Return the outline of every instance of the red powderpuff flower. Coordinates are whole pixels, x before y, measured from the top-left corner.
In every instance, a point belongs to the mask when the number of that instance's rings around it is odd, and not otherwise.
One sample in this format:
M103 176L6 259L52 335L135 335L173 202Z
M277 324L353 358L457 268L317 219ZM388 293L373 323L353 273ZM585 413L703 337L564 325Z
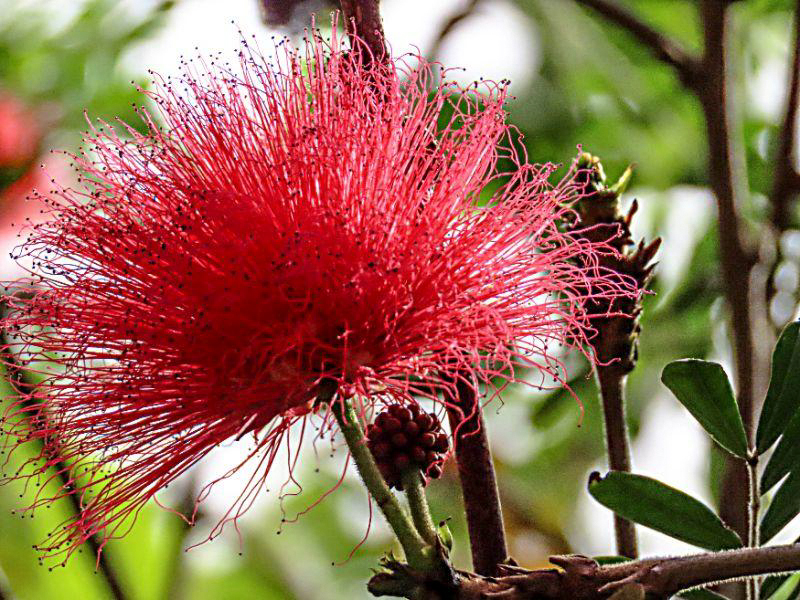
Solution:
M436 81L431 65L364 66L344 49L335 33L330 44L313 35L299 51L280 44L276 66L245 43L236 66L214 63L189 66L178 80L161 81L154 94L165 128L143 111L147 134L124 125L125 138L106 125L87 135L94 154L76 157L83 180L81 189L61 188L42 195L48 218L33 226L17 254L31 266L32 294L12 294L2 326L11 336L11 349L43 378L31 396L22 395L6 412L6 428L20 443L35 437L44 444L43 462L19 477L47 478L47 464L74 464L70 488L80 495L83 513L63 524L40 549L46 556L72 552L90 535L115 538L147 500L223 442L252 433L247 461L255 473L211 537L250 506L292 425L314 413L321 381L335 381L341 394L358 399L365 415L375 403L413 403L418 395L434 397L463 374L490 387L497 374L513 380L515 366L536 367L560 380L563 376L554 345L582 343L590 323L583 306L592 295L611 299L636 293L630 282L597 266L597 257L611 248L559 225L577 218L571 208L580 187L569 178L554 187L547 182L553 167L522 164L504 113L505 86L487 84L483 94ZM49 501L52 495L40 492L30 510Z

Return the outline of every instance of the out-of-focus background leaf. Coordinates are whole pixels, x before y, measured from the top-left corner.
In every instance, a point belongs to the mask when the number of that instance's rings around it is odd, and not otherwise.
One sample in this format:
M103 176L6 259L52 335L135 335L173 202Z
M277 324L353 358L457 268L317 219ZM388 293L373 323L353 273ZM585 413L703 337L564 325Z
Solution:
M663 366L673 360L690 357L730 360L724 324L713 205L707 186L703 122L696 102L667 69L623 33L568 0L482 0L475 11L453 28L449 64L461 66L453 47L499 45L505 32L484 25L500 14L523 26L535 57L509 105L510 119L523 133L531 160L569 163L579 145L601 157L612 179L633 161L638 165L630 198L638 196L642 209L635 223L637 236L664 237L653 295L646 300L639 364L629 381L629 415L635 436L634 462L639 472L667 480L713 504L717 497L721 456L658 380ZM137 122L132 105L143 101L132 82L147 86L146 67L136 57L157 55L173 35L213 51L221 24L214 22L199 30L181 23L190 15L210 9L211 3L197 0L122 2L110 0L4 1L0 14L0 95L25 108L29 124L19 133L36 151L0 168L0 221L25 217L24 196L29 185L48 185L36 175L39 161L65 178L71 175L48 155L48 149L77 149L86 111L94 118ZM128 537L108 544L108 555L131 599L335 599L369 597L363 585L390 540L376 513L368 540L348 559L363 537L369 520L366 495L349 476L339 490L295 523L283 523L276 487L241 523L241 537L230 527L221 538L184 553L186 546L204 540L226 498L201 506L202 516L196 529L188 532L181 520L152 504L143 511ZM610 513L592 503L585 489L589 471L604 468L602 426L595 385L583 361L574 357L571 386L581 403L564 391L543 393L521 386L509 390L500 404L487 409L512 554L524 567L544 566L548 555L577 551L590 554L613 554ZM739 133L747 158L749 236L761 236L771 163L784 87L791 7L789 0L752 0L737 4L734 75L738 91ZM84 554L51 571L38 565L32 546L63 518L66 505L37 513L34 519L10 512L24 505L19 484L0 487L0 591L3 597L36 600L109 598L102 576L93 574L93 559ZM694 0L629 0L623 3L692 50L701 44ZM289 518L309 505L337 482L343 451L330 460L322 448L319 466L311 453L296 472L305 490L283 504ZM793 317L800 269L800 231L787 233L771 315L780 326ZM429 489L436 520L451 517L457 567L469 567L465 530L452 466ZM467 3L456 0L440 3L382 0L386 15L404 15L409 22L430 20L440 23ZM214 19L239 18L244 4L257 16L256 0L234 0L214 6ZM179 505L207 471L202 471L169 489L165 499ZM645 551L673 552L683 550L658 533L642 533ZM266 38L272 33L255 19L239 25ZM13 471L24 456L16 453L2 471ZM430 35L416 41L424 53L433 45ZM526 58L509 49L508 67ZM304 14L296 14L291 26L307 22ZM463 39L467 32L475 32L486 39Z

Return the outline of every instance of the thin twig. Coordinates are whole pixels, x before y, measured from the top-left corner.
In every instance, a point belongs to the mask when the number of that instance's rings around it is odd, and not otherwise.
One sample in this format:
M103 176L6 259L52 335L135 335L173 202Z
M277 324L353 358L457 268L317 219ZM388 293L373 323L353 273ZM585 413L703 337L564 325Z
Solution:
M758 520L758 516L760 505L760 490L758 478L758 456L754 453L752 458L747 463L749 499L748 508L748 520L749 524L748 533L748 547L755 548L760 545L760 525ZM746 595L749 600L759 600L760 592L760 582L756 579L749 579L746 583Z
M455 29L458 24L472 16L476 11L481 0L470 0L464 8L454 13L444 24L439 31L427 55L434 61L438 59L442 47L448 35Z
M616 364L606 365L597 365L597 372L603 407L607 449L609 468L616 471L631 472L631 461L629 445L629 438L625 414L624 388L626 377ZM619 555L634 559L638 557L638 545L634 523L616 514L614 518L617 551Z
M800 0L797 0L795 13L793 46L791 54L789 85L784 114L778 138L777 151L774 161L775 167L773 186L770 198L772 210L772 223L778 232L784 231L789 226L789 203L791 199L800 189L800 175L795 168L798 107L798 102L800 98Z
M367 47L371 55L368 60L375 60L379 62L386 60L388 56L379 6L379 0L340 0L340 5L346 21L347 30L351 38L357 34ZM354 50L360 49L360 44L354 44Z
M721 266L725 295L730 313L739 408L748 438L752 442L755 427L754 410L756 359L754 340L750 274L755 263L754 257L746 250L743 242L741 221L737 212L737 187L735 179L734 150L731 132L731 100L727 85L728 5L721 0L704 0L701 6L703 18L705 45L703 79L697 90L706 120L710 182L717 201ZM749 496L747 466L738 460L729 458L723 483L723 501L720 507L721 517L745 539L748 533Z
M695 85L697 70L697 60L681 48L678 44L643 21L633 13L610 0L576 0L577 3L592 9L600 14L607 20L626 30L636 38L653 53L655 57L674 68L682 82L691 87Z
M450 398L448 405L448 416L454 436L454 452L458 468L468 528L474 571L480 575L491 576L498 574L498 565L507 561L508 557L501 506L492 457L482 411L473 385L459 379L456 383L456 398Z
M36 383L29 379L23 368L19 366L10 348L4 331L0 331L0 353L2 357L0 361L5 365L7 378L9 383L20 398L26 398L22 402L22 407L32 407L38 402L34 397ZM87 537L86 541L92 556L96 559L98 572L102 574L108 586L112 596L116 600L124 600L126 597L117 574L107 558L108 549L103 546L95 534ZM65 495L73 514L81 515L83 511L78 493L72 484L69 465L60 457L52 463L63 489L67 491Z
M776 152L773 162L774 166L773 186L770 195L771 221L776 241L778 241L781 234L791 226L791 203L800 190L800 174L795 166L797 156L796 154L798 106L800 102L800 0L797 0L795 12L793 44L790 61L788 90L784 112L778 136ZM767 282L766 296L767 306L771 302L775 294L775 276L781 260L780 244L777 244L775 259L770 266Z

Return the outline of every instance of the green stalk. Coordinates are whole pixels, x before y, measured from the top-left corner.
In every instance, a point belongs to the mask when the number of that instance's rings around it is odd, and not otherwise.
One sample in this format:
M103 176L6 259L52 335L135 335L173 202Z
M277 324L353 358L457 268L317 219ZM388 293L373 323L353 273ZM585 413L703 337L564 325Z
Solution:
M435 526L431 517L423 486L422 476L419 469L408 469L402 475L403 486L406 493L412 518L415 526L422 536L429 544L434 545L437 543L437 535Z
M330 401L329 406L337 421L362 480L400 542L410 566L419 570L427 571L433 568L433 549L421 536L382 476L366 443L365 435L353 406L348 399L339 397Z

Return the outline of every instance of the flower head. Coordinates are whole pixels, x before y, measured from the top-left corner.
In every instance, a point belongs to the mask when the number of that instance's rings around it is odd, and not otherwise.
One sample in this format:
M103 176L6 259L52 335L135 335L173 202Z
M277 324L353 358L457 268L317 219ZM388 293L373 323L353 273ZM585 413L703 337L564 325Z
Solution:
M41 374L41 383L6 410L6 429L21 442L34 437L44 443L43 459L58 454L64 464L79 464L71 485L81 493L83 513L63 525L42 548L44 554L70 553L89 535L118 536L124 518L221 443L251 433L253 477L226 517L233 520L250 505L291 425L318 410L320 384L334 382L340 394L358 398L365 411L376 403L414 403L417 396L436 398L463 374L489 385L497 374L513 380L516 366L534 367L562 379L554 343L580 344L590 323L583 306L589 293L614 298L635 293L629 282L601 269L594 258L611 247L567 231L563 221L573 221L577 186L569 178L554 187L548 181L554 167L523 164L504 114L505 86L486 84L484 93L436 82L430 65L365 66L344 49L335 32L329 44L312 34L301 51L282 46L275 66L245 43L236 68L214 62L189 65L180 80L165 80L152 93L165 127L143 110L146 134L125 125L93 128L87 137L92 153L75 157L83 180L80 188L60 188L42 195L48 219L32 227L17 254L31 265L32 294L11 295L2 325L11 337L8 348Z

